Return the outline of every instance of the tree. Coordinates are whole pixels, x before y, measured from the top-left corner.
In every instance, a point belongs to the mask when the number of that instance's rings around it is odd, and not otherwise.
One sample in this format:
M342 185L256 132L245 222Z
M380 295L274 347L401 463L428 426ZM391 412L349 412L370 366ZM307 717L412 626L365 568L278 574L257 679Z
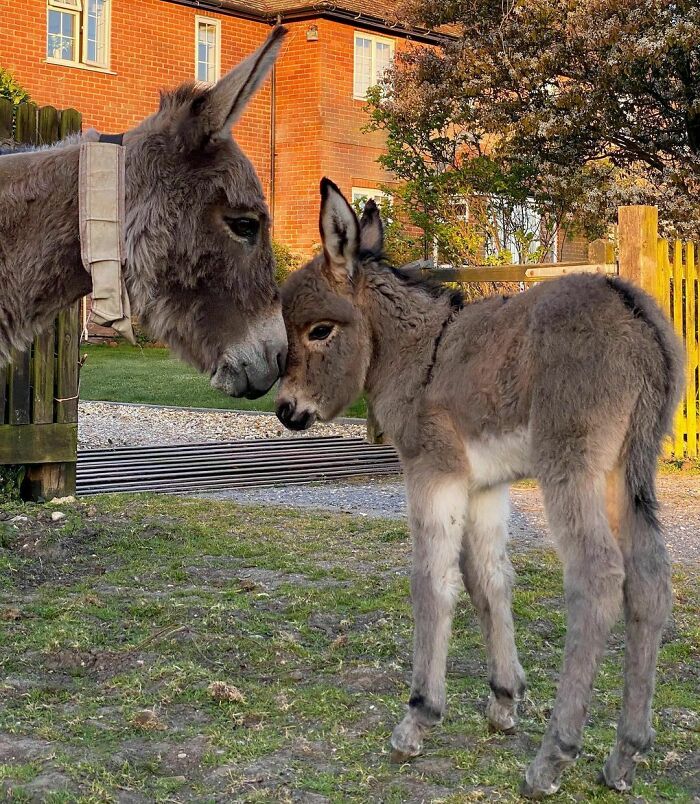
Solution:
M458 36L441 50L417 47L400 57L383 91L372 98L373 122L394 138L386 164L399 172L420 155L432 175L443 165L478 186L480 179L503 184L503 197L516 199L524 195L549 208L549 213L588 227L613 218L618 203L657 203L663 228L669 233L700 236L700 37L700 7L696 0L521 0L408 0L406 12L410 20L434 27L447 26Z

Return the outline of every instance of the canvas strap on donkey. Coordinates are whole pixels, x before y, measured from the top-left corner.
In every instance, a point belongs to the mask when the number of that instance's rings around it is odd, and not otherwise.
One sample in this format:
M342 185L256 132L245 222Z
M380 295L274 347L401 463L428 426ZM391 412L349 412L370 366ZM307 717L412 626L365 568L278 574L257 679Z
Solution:
M83 264L92 277L92 319L98 324L111 326L132 343L136 342L132 327L130 304L122 272L125 255L124 232L125 192L125 173L124 148L119 144L108 142L84 142L80 145L79 186L79 210L81 253Z

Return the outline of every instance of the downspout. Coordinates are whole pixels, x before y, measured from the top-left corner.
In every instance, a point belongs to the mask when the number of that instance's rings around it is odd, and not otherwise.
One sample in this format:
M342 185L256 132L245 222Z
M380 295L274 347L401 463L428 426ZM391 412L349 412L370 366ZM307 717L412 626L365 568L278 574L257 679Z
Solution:
M271 218L271 235L274 239L276 212L275 196L276 164L276 76L277 68L274 64L271 71L270 121L270 134L269 151L270 171L269 202Z
M276 199L275 195L276 187L276 87L277 65L274 63L271 72L270 118L270 138L269 147L270 173L269 200L271 219L271 237L274 238L276 214ZM276 24L282 24L283 19L281 14L277 14Z

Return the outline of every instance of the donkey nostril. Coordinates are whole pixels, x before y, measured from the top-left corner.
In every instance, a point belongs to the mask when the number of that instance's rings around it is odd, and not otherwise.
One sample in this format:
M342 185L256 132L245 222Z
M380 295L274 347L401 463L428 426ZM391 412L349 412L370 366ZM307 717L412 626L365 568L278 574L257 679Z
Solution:
M277 353L276 359L278 370L280 377L284 373L286 366L287 354L287 350L283 349Z
M278 406L277 411L277 415L279 419L283 424L287 425L291 420L293 409L291 403L285 402Z

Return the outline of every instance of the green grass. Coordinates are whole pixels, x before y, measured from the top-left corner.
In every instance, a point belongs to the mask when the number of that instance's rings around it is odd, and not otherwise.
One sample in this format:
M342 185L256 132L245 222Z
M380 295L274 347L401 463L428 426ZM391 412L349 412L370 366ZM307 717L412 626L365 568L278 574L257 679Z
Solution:
M8 505L4 513L28 515L28 522L0 521L0 739L14 742L13 758L0 762L0 800L108 803L127 793L144 801L306 801L313 792L339 802L471 801L518 801L517 785L544 731L555 690L565 631L559 561L548 551L516 552L513 557L518 576L514 603L518 646L530 682L518 735L490 735L483 719L483 703L488 693L485 657L474 614L463 599L457 607L448 671L448 715L426 742L424 757L400 767L389 764L388 737L407 701L412 629L408 589L409 539L403 523L144 495L102 497L63 507L68 516L59 526L50 524L50 506ZM654 722L658 734L655 750L640 766L633 793L639 801L691 802L697 789L692 756L700 747L697 712L700 708L695 661L700 648L697 568L675 567L675 614L662 645ZM582 755L553 802L621 802L620 797L596 785L595 778L613 739L619 704L623 639L617 627L598 678ZM237 687L237 700L218 700L208 689L215 680Z
M161 348L132 346L128 344L113 346L88 344L81 347L81 352L89 356L81 371L80 397L84 400L95 400L238 410L274 411L276 387L258 400L235 399L211 388L208 378L170 354L169 349ZM364 400L359 400L348 409L346 415L353 417L363 417L367 414Z

